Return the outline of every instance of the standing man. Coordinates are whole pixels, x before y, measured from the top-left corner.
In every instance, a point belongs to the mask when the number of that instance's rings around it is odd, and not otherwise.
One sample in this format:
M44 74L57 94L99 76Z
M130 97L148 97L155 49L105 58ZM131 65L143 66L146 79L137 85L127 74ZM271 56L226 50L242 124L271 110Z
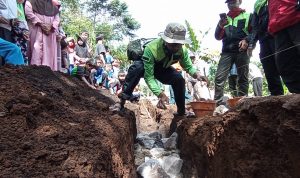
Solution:
M268 4L267 0L257 0L254 6L254 11L252 21L252 31L250 35L250 39L248 49L247 51L249 56L252 56L252 52L255 47L258 40L260 44L260 58L264 71L268 85L269 90L271 95L283 95L284 92L279 72L276 66L275 59L275 42L273 37L268 32L268 23L269 19Z
M278 70L285 84L291 93L300 93L300 30L300 7L299 0L269 0L269 22L268 29L270 33L274 35L275 43L275 52L276 50L275 62Z
M238 96L244 96L248 94L248 90L249 84L248 80L249 64L250 59L247 54L248 40L248 35L250 31L251 14L240 8L241 0L226 0L229 11L227 14L220 14L220 20L216 28L215 33L215 38L218 40L222 40L222 44L223 42L221 57L218 66L215 78L215 95L214 99L217 101L217 105L226 104L223 101L224 89L223 89L232 65L234 63L236 64L238 76Z

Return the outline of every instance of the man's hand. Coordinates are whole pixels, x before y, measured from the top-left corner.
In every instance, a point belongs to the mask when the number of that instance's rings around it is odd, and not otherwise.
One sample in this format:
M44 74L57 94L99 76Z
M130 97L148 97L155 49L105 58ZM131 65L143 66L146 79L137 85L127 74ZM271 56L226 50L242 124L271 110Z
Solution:
M254 48L250 47L248 47L247 51L247 55L250 57L252 57L252 55Z
M243 40L239 42L239 50L240 52L245 51L247 50L248 46L248 42L245 40Z
M207 83L208 87L209 85L209 81L207 77L205 76L203 76L199 73L201 72L196 72L193 76L193 78L197 79L198 81L202 81Z
M161 92L158 97L159 99L158 104L157 102L157 107L161 109L167 109L166 104L169 104L169 99L165 94L164 92Z
M228 24L228 22L226 18L223 18L222 20L221 18L218 24L220 28L224 28L224 26Z

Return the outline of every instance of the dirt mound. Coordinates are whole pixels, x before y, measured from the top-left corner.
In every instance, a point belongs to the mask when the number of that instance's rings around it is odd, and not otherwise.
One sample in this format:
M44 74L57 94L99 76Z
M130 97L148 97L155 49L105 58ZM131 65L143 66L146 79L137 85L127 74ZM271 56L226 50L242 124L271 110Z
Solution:
M181 156L184 161L183 173L185 177L214 178L230 177L231 178L263 178L267 177L278 178L299 178L300 176L300 111L300 95L288 95L290 96L270 97L257 98L244 100L238 107L239 110L230 112L221 117L213 117L199 118L194 120L184 121L178 130L180 139Z
M135 117L133 112L129 111L125 111L122 115L110 112L108 108L110 104L114 103L113 99L106 96L104 91L98 91L90 89L82 82L75 78L70 77L61 73L53 72L47 67L28 66L30 67L0 67L0 74L0 177L131 177L136 177L136 171L134 166L133 145L136 132Z

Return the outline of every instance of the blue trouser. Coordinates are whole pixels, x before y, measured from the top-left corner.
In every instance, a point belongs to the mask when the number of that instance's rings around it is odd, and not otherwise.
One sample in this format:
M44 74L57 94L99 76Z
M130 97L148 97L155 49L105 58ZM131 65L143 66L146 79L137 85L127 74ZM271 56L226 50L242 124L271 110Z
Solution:
M24 61L20 48L14 44L4 40L1 37L0 40L0 55L3 59L4 57L4 63L6 63L16 65L24 65Z

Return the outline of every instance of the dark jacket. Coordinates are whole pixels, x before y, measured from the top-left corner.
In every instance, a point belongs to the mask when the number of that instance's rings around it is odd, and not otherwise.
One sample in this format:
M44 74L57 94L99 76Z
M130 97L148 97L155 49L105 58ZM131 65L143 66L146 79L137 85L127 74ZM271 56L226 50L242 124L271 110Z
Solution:
M254 48L258 40L261 42L269 38L273 38L268 32L268 21L269 19L268 6L266 3L264 6L260 8L258 12L256 11L258 10L254 10L253 16L251 21L252 31L250 35L249 36L249 47L250 47Z
M250 14L248 22L248 24L246 24L247 20L246 19L242 19L238 21L237 26L234 26L230 24L225 26L224 28L221 28L218 24L215 31L215 38L218 40L222 40L223 44L222 48L222 52L231 53L239 53L239 42L244 39L248 42L249 42L249 37L247 33L243 30L245 26L248 26L247 32L249 33L251 30L251 26L252 14ZM241 12L240 15L243 13L248 13L246 12ZM237 18L236 16L234 19Z

